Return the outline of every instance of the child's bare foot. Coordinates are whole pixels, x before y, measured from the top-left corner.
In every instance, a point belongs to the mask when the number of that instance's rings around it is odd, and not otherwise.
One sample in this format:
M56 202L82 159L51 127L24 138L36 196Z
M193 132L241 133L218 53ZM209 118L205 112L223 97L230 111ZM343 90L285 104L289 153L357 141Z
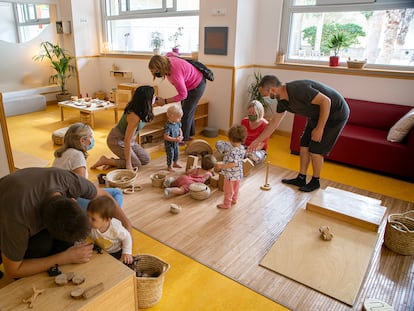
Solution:
M175 172L175 170L170 166L166 168L168 169L167 170L171 172Z
M218 203L217 208L224 209L229 209L230 207L231 206L226 206L223 204L219 204Z
M182 168L182 166L180 164L176 163L174 163L173 166L175 168Z
M101 156L97 162L92 166L91 165L91 169L95 169L101 166L107 166L107 164L106 164L109 160L106 156L102 155L104 156Z

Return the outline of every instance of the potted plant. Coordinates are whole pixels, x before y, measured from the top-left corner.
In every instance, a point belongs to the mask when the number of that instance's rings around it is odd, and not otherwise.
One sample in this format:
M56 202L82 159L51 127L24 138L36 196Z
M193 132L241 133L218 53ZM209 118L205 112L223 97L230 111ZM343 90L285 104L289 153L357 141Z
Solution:
M327 46L332 50L333 55L330 56L329 61L329 66L338 66L339 62L339 52L344 48L349 47L348 39L345 33L341 32L340 33L334 34L330 39Z
M151 33L151 45L153 49L155 55L156 54L160 54L160 49L163 44L164 40L161 33L157 31Z
M49 82L58 84L60 87L60 92L57 96L58 101L61 101L70 99L70 95L66 88L66 82L71 76L75 74L75 66L71 64L74 57L72 56L58 45L47 41L41 42L41 50L40 54L33 57L33 60L38 61L43 61L45 58L49 60L56 73L49 77Z
M180 47L178 40L179 42L179 37L180 37L184 34L182 33L183 27L178 27L177 31L172 35L169 37L169 41L172 41L173 43L172 51L175 53L179 54L179 45Z

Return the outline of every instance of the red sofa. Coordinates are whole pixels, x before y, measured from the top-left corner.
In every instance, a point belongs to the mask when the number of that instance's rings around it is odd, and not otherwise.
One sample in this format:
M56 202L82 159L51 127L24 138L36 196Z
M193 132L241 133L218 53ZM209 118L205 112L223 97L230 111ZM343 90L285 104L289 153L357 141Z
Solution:
M414 130L413 128L401 143L391 142L387 141L387 136L390 128L413 107L400 105L380 103L353 99L346 99L350 109L350 117L333 149L326 159L386 174L411 181L414 181ZM298 154L300 147L300 137L302 133L306 122L306 118L295 114L293 124L290 148L292 153Z

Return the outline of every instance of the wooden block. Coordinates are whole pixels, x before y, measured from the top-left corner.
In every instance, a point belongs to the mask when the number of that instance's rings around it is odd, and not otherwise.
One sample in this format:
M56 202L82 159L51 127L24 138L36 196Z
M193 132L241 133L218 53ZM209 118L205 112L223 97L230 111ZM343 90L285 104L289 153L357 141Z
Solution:
M214 188L218 188L219 176L220 175L216 174L210 178L210 186Z
M243 176L245 177L249 175L251 171L254 167L254 165L252 161L250 159L246 158L243 161Z
M189 169L194 168L198 165L198 158L197 156L189 155L187 158L186 168L185 171L187 172Z
M223 191L224 183L224 175L220 173L219 174L218 185L218 189L221 191Z
M337 193L338 195L351 197L352 198L361 200L366 202L370 204L377 205L381 205L382 203L382 201L378 199L376 199L369 197L361 195L351 192L347 191L332 187L328 187L324 190L333 193Z
M307 203L306 208L307 210L323 214L352 224L360 226L372 231L377 232L380 224L384 217L386 211L386 207L380 205L366 197L352 194L352 193L344 191L328 190L318 189Z
M11 283L0 290L0 310L8 310L23 311L28 310L27 304L22 303L22 299L30 296L32 292L32 287L35 283L37 289L46 289L36 300L33 310L41 310L70 311L81 310L85 311L102 310L120 310L125 311L134 310L138 310L138 306L136 280L135 272L121 262L104 252L103 254L94 254L91 260L87 263L81 264L63 265L59 268L63 273L72 272L85 277L85 283L80 286L86 289L102 282L104 290L96 294L93 298L83 299L73 299L70 295L71 290L76 287L72 285L63 286L53 285L50 277L45 273L41 273L20 279Z

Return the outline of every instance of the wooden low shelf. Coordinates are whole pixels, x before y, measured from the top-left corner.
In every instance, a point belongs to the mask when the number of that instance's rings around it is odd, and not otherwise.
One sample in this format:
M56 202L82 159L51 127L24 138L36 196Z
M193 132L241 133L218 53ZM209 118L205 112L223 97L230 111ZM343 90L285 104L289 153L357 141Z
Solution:
M141 131L140 129L137 139L137 142L141 145L148 150L153 151L156 149L159 149L163 147L163 135L165 124L167 120L166 112L168 108L171 104L160 107L154 107L154 118L152 122L144 127ZM202 99L199 102L196 110L194 119L195 119L196 134L200 134L207 125L208 127L208 107L209 101Z

